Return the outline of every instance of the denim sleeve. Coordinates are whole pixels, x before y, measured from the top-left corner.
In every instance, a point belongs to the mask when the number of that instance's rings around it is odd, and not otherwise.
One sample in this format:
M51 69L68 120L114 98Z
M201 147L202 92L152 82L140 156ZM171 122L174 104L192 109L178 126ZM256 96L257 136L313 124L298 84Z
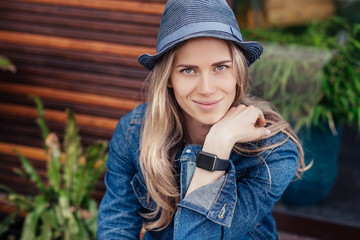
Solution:
M247 234L248 231L267 215L271 213L274 203L279 199L294 176L298 165L298 151L297 147L293 141L289 140L287 142L271 150L265 151L262 157L266 164L259 160L257 164L250 165L241 177L237 177L235 166L231 158L229 170L221 179L214 183L205 186L194 191L179 202L177 211L175 217L175 233L176 239L197 239L200 234L205 234L206 238L213 239L239 239ZM206 193L207 197L203 198L205 189L212 189ZM241 161L249 161L246 158ZM193 224L185 224L190 221Z
M129 159L131 156L129 143L126 138L129 124L128 116L121 118L110 143L109 156L107 162L107 171L105 177L106 192L100 204L99 209L97 232L97 239L101 240L122 239L139 239L139 235L141 230L143 220L139 214L141 206L135 195L131 184L136 172L136 168L131 160Z

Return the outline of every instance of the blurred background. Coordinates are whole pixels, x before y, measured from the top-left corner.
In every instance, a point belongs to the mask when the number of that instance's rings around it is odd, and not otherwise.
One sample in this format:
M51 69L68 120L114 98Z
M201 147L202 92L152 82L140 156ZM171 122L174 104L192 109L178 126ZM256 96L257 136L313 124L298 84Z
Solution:
M72 1L68 0L13 0L0 2L0 182L1 186L0 209L1 219L13 224L1 224L0 229L1 239L20 239L21 232L35 235L40 232L50 240L65 234L57 230L52 233L41 231L45 218L57 213L44 211L51 205L64 209L58 200L61 195L61 181L51 177L57 169L59 179L67 179L64 185L72 184L66 162L73 161L78 167L74 173L74 187L68 187L67 214L74 215L71 219L87 230L74 229L90 239L94 238L97 204L104 193L102 163L104 159L102 147L92 145L99 140L109 141L119 119L145 99L143 82L148 73L137 61L137 57L144 52L155 53L157 32L166 0L141 1L103 0ZM297 132L304 146L306 162L312 168L305 172L302 179L292 182L274 211L281 239L360 239L360 136L360 0L234 0L228 2L236 14L244 39L259 41L264 47L264 52L260 60L250 67L251 74L252 94L267 100L289 121ZM58 147L44 150L44 142L50 132L56 133L60 143L53 142ZM26 213L37 210L48 215L39 215L32 218L33 225L22 227ZM91 190L85 190L76 183L85 179ZM99 180L92 183L91 178L78 177L98 174ZM71 125L75 123L66 109L74 110L77 125ZM65 152L63 157L57 157L53 154L56 149ZM7 187L17 192L10 200ZM89 149L73 154L71 148L81 149ZM52 222L52 229L66 223ZM21 205L24 210L10 215ZM14 149L29 161L22 161ZM88 170L89 166L100 170L93 173ZM71 198L72 192L84 198ZM43 104L33 98L28 96L38 96ZM92 218L83 217L87 213L93 213ZM29 167L25 170L20 170L24 164Z

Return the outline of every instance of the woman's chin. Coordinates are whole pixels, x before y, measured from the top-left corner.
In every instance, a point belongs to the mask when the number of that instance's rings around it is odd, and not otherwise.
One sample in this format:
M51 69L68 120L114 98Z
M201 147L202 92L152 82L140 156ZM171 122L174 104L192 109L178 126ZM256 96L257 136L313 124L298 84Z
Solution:
M198 123L199 122L204 125L208 125L211 126L215 124L221 120L223 118L219 117L215 117L211 118L208 118L198 119Z

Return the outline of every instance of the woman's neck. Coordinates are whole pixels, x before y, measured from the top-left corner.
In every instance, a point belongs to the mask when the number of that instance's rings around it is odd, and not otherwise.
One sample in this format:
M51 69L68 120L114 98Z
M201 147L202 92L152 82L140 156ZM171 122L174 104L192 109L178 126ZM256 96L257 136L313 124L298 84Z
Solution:
M187 116L185 116L185 140L187 144L190 144L203 145L206 137L209 131L210 131L211 125L205 125L195 120L186 114L183 114Z

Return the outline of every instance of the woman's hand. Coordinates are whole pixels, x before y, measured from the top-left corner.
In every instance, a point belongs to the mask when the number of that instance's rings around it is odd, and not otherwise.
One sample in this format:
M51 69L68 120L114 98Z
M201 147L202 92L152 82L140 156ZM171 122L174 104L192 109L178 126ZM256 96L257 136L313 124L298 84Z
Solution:
M203 151L207 151L218 155L218 157L228 159L230 153L233 146L236 142L242 143L256 140L266 136L270 134L270 130L264 127L266 123L265 120L264 115L259 108L252 106L239 105L239 106L230 108L229 110L221 120L212 126L205 140L204 144Z
M221 120L212 126L206 137L203 147L203 151L215 154L220 158L225 159L229 159L231 150L236 142L242 143L256 140L270 134L270 131L264 127L266 123L264 116L261 111L261 110L253 106L240 105L237 107L232 107ZM226 172L224 171L217 171L211 172L197 167L195 171L192 179L186 194L187 195L197 188L216 181Z
M228 138L234 143L238 142L242 143L256 140L269 134L268 130L264 127L266 123L265 120L264 115L259 108L252 106L239 105L238 107L233 107L229 109L229 110L221 120L214 125L210 131L215 131L223 137Z

